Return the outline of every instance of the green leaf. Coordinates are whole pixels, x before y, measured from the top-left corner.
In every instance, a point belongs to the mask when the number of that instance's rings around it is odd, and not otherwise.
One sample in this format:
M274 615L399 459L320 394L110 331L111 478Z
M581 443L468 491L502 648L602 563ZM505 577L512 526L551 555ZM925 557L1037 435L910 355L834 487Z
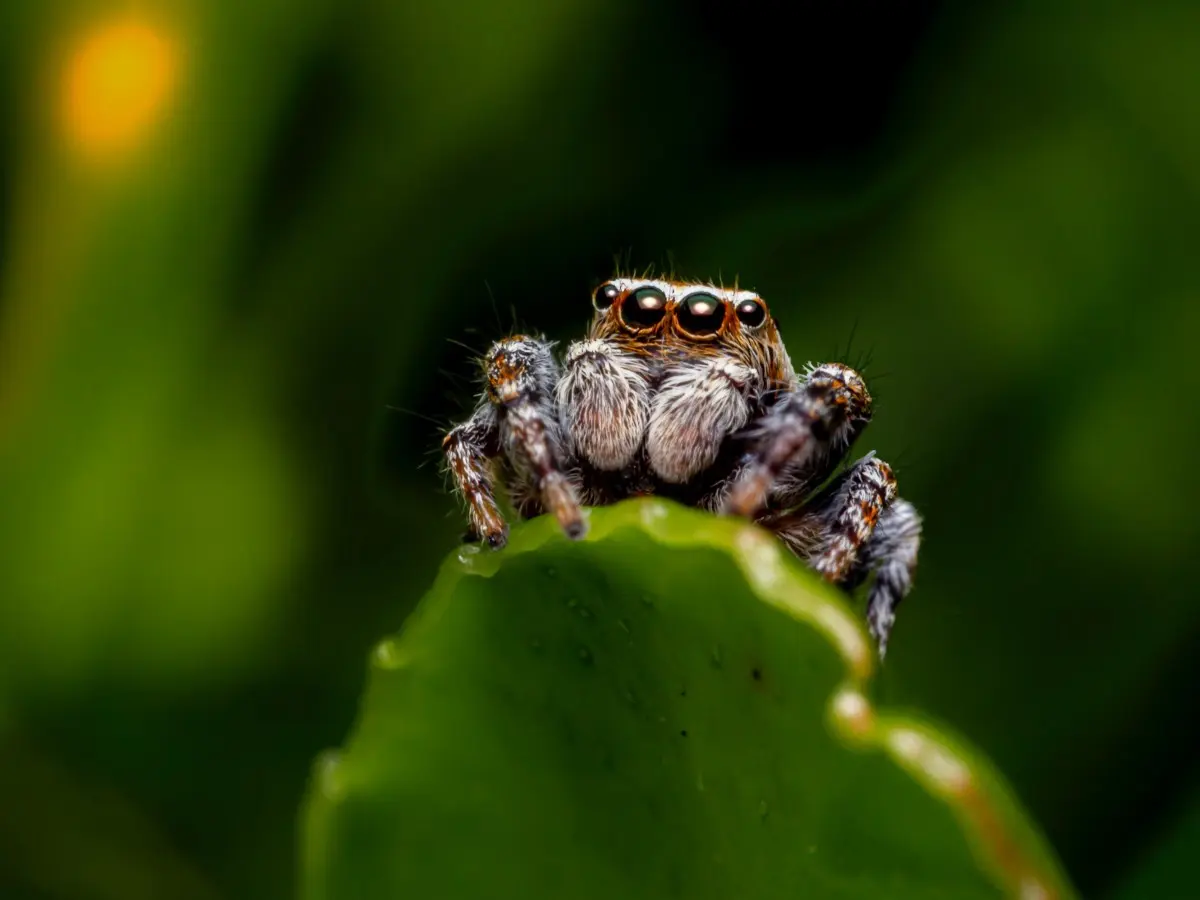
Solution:
M515 529L509 548L499 554L465 547L445 563L436 584L397 637L376 647L362 710L347 747L318 761L305 814L303 880L306 900L363 900L398 897L627 898L684 897L1057 898L1074 896L1048 848L987 762L926 722L878 710L866 696L876 661L858 616L759 528L654 499L590 511L590 536L571 544L544 517Z

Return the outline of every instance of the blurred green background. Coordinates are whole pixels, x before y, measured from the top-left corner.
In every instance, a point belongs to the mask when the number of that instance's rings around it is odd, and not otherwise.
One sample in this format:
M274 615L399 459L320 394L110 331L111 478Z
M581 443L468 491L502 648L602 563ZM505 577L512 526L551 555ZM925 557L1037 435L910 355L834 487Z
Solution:
M1045 830L1084 896L1193 897L1190 861L1200 849L1195 686L1200 672L1200 612L1191 568L1200 527L1194 471L1200 318L1200 6L1185 2L866 3L791 5L579 0L434 3L314 0L106 3L41 0L0 9L0 198L0 896L6 898L290 898L295 886L295 814L313 755L346 735L373 640L398 626L462 531L457 505L444 492L436 457L439 430L470 407L475 350L519 323L567 341L589 320L588 291L619 255L634 265L669 262L692 277L738 277L773 304L794 360L844 358L867 367L878 415L861 446L889 458L927 522L920 575L892 640L882 699L934 713L991 754Z

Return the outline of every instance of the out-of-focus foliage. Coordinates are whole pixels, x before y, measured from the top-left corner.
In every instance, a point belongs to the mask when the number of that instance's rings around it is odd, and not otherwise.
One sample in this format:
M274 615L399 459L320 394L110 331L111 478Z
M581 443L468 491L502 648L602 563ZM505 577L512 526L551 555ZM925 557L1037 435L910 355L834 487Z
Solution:
M292 896L294 816L312 755L344 738L363 679L363 650L400 623L460 530L430 455L439 425L469 401L469 354L450 340L479 347L518 319L566 340L587 321L589 278L609 275L613 252L644 265L672 254L686 274L740 276L778 311L793 358L866 357L879 413L863 444L897 464L902 490L927 516L921 573L896 630L882 687L885 702L927 709L977 743L1003 770L1087 897L1133 883L1194 784L1197 722L1188 712L1200 657L1190 552L1200 528L1189 469L1196 419L1200 199L1200 12L1193 3L1117 4L1063 0L973 6L797 7L470 0L455 4L49 0L0 9L0 196L4 197L0 298L0 894L15 898Z
M371 900L383 897L665 897L955 898L1072 896L1053 860L989 764L924 721L878 709L868 699L876 648L842 599L764 531L652 498L592 511L587 540L571 543L547 516L518 530L503 555L466 547L446 560L437 581L397 636L377 644L363 708L345 750L326 753L316 768L305 815L302 894L308 900Z
M1130 875L1113 895L1118 900L1140 900L1144 898L1181 896L1192 889L1195 882L1195 866L1196 850L1200 845L1200 798L1194 788L1190 792L1186 809L1156 829L1152 837L1154 844L1135 865Z

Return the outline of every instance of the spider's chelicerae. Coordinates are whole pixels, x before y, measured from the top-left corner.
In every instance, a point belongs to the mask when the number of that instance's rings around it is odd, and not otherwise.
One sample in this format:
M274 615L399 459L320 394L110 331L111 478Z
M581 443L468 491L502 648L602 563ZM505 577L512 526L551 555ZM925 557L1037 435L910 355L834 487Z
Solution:
M610 504L631 496L655 494L716 512L748 517L772 531L826 580L852 590L873 575L867 603L867 622L882 657L899 603L911 587L920 539L920 519L913 506L898 497L891 467L872 453L837 473L850 447L871 419L872 401L862 376L842 363L811 365L797 375L764 300L754 292L672 280L617 278L600 285L593 294L595 314L587 337L569 345L561 365L546 339L520 335L495 342L483 360L485 390L473 415L446 435L443 445L449 472L469 511L468 538L499 548L506 543L507 527L496 501L495 484L502 481L520 517L551 513L570 537L580 538L586 530L580 507Z

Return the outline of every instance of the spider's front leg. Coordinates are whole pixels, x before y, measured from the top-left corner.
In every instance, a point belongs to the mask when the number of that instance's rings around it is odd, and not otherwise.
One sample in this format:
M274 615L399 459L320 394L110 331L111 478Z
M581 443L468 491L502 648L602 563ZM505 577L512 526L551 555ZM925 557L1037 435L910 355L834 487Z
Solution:
M543 509L553 514L569 538L582 538L585 528L574 487L564 472L564 452L561 432L554 406L554 391L559 371L548 342L518 335L495 343L484 359L486 391L471 419L449 431L442 445L457 489L467 502L471 532L496 549L505 545L508 530L496 504L493 481L493 461L502 454L516 477L514 488L533 494L522 506L526 510Z
M725 499L724 512L749 517L755 516L769 501L785 508L799 503L834 470L871 418L872 401L862 377L850 367L835 362L813 367L796 390L782 396L756 425L751 434L751 449Z
M886 652L888 638L896 617L896 608L911 589L916 567L921 537L921 519L915 508L907 501L898 498L884 510L869 541L863 546L855 572L851 573L847 586L851 587L859 583L872 573L876 576L869 592L867 604L867 618L869 630L876 640L881 660Z
M867 621L881 659L885 656L889 634L895 619L895 608L911 588L920 540L920 519L912 505L897 498L896 482L891 467L871 453L859 460L809 503L795 512L769 514L759 522L774 532L827 581L852 591L872 573L876 575L868 596Z
M442 444L447 470L453 480L455 490L467 504L468 520L467 541L482 540L495 549L503 547L507 540L508 529L496 502L493 481L493 462L499 451L497 410L486 398L480 404L469 420L454 427L445 437Z

